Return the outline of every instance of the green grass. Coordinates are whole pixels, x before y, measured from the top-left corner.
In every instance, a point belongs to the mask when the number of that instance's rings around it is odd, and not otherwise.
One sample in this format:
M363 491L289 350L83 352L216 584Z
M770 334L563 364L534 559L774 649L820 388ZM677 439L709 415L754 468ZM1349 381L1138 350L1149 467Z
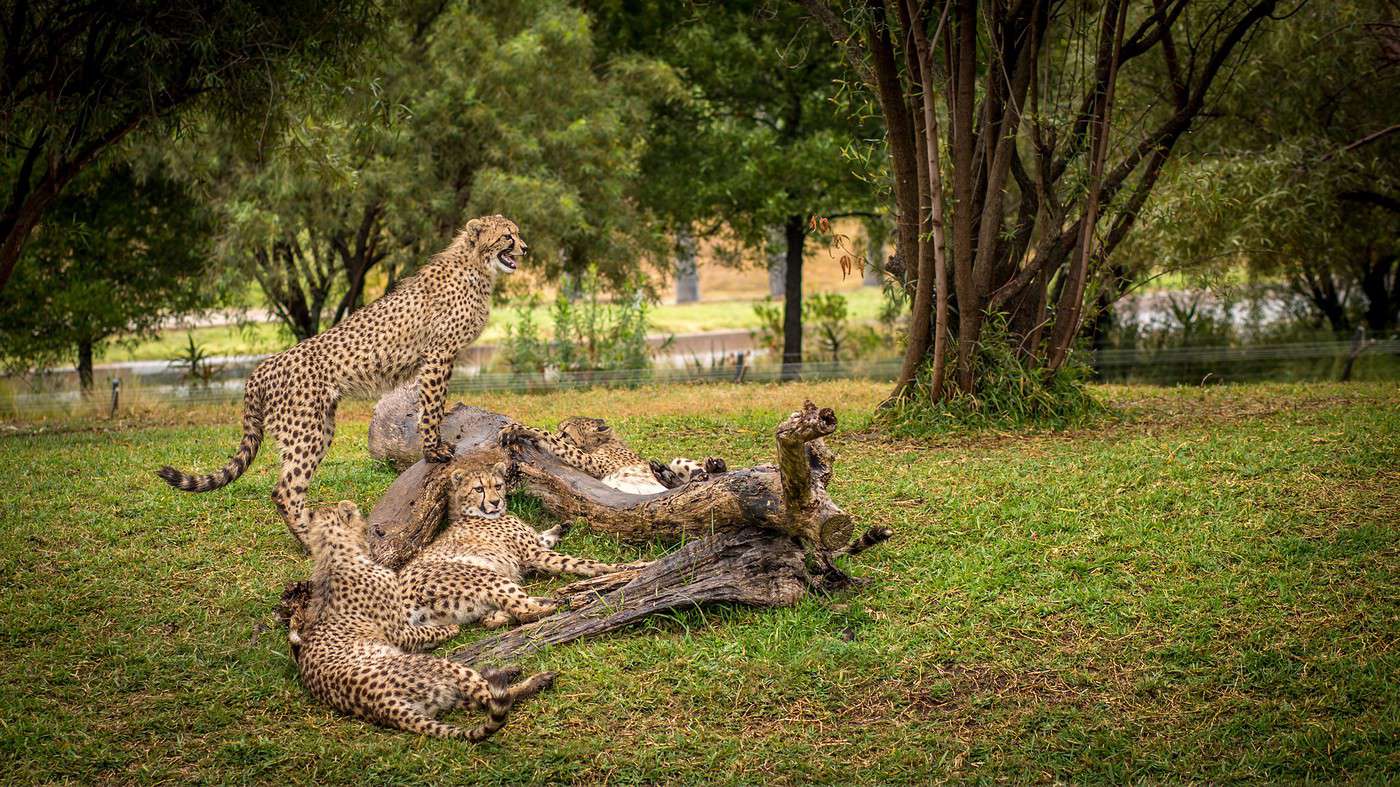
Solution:
M111 346L101 360L105 362L168 360L179 356L186 346L188 334L211 355L264 354L284 349L293 343L291 334L275 323L251 323L242 327L234 325L163 331L155 339ZM650 312L653 333L674 335L725 330L752 330L760 325L753 311L754 300L727 300L682 304L657 305ZM852 323L874 322L877 318L883 296L878 288L865 288L846 294ZM507 325L517 320L517 309L512 306L496 306L480 341L484 343L497 343L505 338ZM534 309L534 319L547 335L551 330L548 304Z
M775 610L722 608L676 614L614 636L555 649L524 665L561 671L557 686L517 710L504 732L481 746L421 739L340 717L305 696L271 612L284 583L307 573L267 500L275 464L264 454L241 482L211 495L176 495L149 471L162 463L210 469L235 445L237 429L231 410L185 414L178 424L83 430L74 422L0 436L0 578L0 763L6 781L634 782L895 782L958 779L1029 781L1395 780L1400 774L1400 576L1400 391L1392 384L1095 389L1120 415L1093 429L1066 433L952 435L919 441L888 440L868 428L881 385L825 384L486 396L480 403L542 425L573 412L608 415L645 454L723 454L733 466L772 460L772 426L806 396L839 409L835 498L862 526L888 525L896 538L851 564L872 582L862 590ZM338 439L311 492L314 498L372 504L394 477L366 457L364 406L344 410ZM563 548L608 559L640 556L605 537L579 532Z

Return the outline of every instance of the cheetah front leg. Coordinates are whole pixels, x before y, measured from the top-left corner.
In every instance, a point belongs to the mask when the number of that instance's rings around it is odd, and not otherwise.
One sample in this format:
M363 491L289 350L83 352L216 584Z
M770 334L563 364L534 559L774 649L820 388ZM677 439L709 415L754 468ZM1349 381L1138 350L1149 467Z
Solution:
M385 633L392 643L406 650L417 651L427 650L458 635L461 630L460 625L454 624L435 626L422 626L400 625Z
M450 461L453 455L453 447L441 444L439 428L444 415L444 404L451 375L454 355L425 361L420 368L418 377L420 413L418 428L423 450L423 459L431 463L444 463Z
M573 525L568 522L564 522L538 534L538 545L548 549L552 549L560 543L570 530Z

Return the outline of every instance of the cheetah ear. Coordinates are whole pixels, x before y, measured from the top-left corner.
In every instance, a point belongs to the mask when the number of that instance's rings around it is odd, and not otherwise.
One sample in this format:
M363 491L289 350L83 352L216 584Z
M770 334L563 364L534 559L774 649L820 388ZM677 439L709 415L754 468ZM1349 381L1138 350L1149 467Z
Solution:
M464 481L466 474L462 468L454 468L450 474L450 481L454 486L459 485Z
M492 468L492 472L497 475L504 478L508 475L510 469L506 462L497 462Z
M485 221L479 217L468 221L464 226L461 232L467 244L472 245L476 244L482 231L485 227Z
M353 501L347 500L342 500L337 505L337 510L340 516L346 519L350 519L359 513L357 506Z

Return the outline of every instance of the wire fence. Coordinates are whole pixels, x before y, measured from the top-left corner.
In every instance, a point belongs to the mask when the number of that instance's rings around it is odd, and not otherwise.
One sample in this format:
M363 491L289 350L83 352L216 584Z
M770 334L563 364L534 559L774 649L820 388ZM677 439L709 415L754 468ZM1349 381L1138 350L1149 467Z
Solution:
M1092 367L1095 380L1103 382L1169 385L1257 381L1362 380L1400 380L1400 338L1365 341L1324 341L1278 344L1166 348L1158 350L1112 349L1080 353L1078 358ZM752 353L736 353L685 367L524 374L458 369L448 390L454 394L491 391L533 393L598 387L621 388L655 385L733 383L771 383L786 380L816 381L846 379L893 381L901 367L898 357L843 362L811 361L786 368L775 362L754 362ZM17 420L83 410L115 414L130 406L193 406L224 403L242 398L242 377L203 385L156 383L135 373L107 379L108 389L83 397L70 386L60 388L53 381L9 379L0 384L0 417Z

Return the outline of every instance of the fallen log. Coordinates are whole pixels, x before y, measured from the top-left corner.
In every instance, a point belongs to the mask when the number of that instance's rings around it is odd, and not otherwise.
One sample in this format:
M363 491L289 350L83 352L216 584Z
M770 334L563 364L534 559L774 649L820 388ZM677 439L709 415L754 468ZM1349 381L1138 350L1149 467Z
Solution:
M849 577L808 572L803 549L793 538L765 529L746 525L741 529L717 534L683 544L678 550L642 568L588 579L561 588L555 595L567 602L567 608L540 620L468 644L448 654L451 659L474 665L505 663L544 648L614 631L655 613L716 603L737 603L760 607L789 606L811 591L830 591L849 585Z
M501 448L497 435L510 418L460 404L443 420L443 439L455 443L456 459L442 466L417 461L415 397L399 391L379 402L371 428L371 453L406 468L369 515L371 545L377 560L398 569L431 540L444 516L451 468L512 459L519 484L557 516L586 518L592 528L632 543L685 541L676 551L643 567L571 583L554 594L566 603L560 611L541 620L458 647L449 657L473 665L499 663L551 646L620 629L654 613L715 603L737 603L761 607L792 605L809 592L829 592L859 583L832 563L834 553L857 552L891 537L889 529L875 528L849 547L852 519L832 502L825 489L834 476L834 456L822 440L836 429L835 413L807 402L776 427L777 464L741 469L654 495L632 495L614 490L530 444ZM299 604L313 603L314 588L296 582L284 593L283 615Z
M837 549L852 537L852 519L830 499L825 487L832 480L834 456L822 439L837 429L835 412L808 402L776 428L778 463L734 470L657 494L635 495L615 490L531 444L510 446L519 486L558 518L586 518L591 528L632 544L671 543L720 530L754 526L786 533L816 548ZM418 460L420 449L416 432L417 400L410 388L400 388L379 401L370 429L371 455L408 468L370 515L371 522L383 526L404 522L413 534L423 530L422 516L408 512L423 499L434 500L442 493L428 485L436 476ZM459 403L442 421L442 440L456 443L457 456L479 462L496 461L503 456L493 440L510 418Z

